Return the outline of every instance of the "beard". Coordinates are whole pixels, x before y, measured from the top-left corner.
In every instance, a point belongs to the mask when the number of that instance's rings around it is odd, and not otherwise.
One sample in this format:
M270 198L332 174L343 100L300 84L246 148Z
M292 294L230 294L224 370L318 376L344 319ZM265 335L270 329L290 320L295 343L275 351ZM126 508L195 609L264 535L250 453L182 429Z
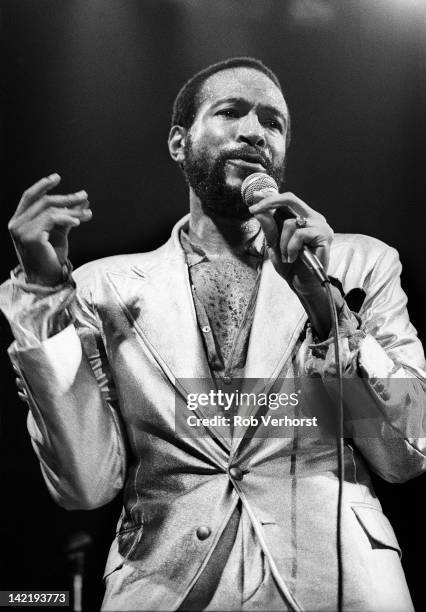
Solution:
M212 159L205 150L195 154L192 141L189 133L185 145L185 159L183 170L186 180L200 200L203 212L211 218L219 217L241 219L249 219L251 215L241 196L240 188L236 186L231 186L226 183L226 176L225 167L227 160L249 153L253 153L253 147L245 145L236 151L224 151L217 158ZM275 179L280 190L284 182L285 164L273 165L263 154L262 156L265 172ZM248 171L247 176L252 173Z

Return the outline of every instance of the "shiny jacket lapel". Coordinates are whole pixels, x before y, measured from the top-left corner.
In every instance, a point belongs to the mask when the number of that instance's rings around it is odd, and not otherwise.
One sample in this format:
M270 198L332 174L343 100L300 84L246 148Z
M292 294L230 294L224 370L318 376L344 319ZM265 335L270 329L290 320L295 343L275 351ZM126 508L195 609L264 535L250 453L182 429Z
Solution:
M261 378L268 379L278 376L291 353L307 319L306 313L299 299L286 282L275 270L270 260L266 259L263 265L262 274L251 333L245 371L245 378Z
M264 260L261 279L250 337L245 372L245 379L261 379L254 385L252 380L249 381L247 391L260 393L268 389L268 381L272 382L282 371L294 348L307 320L307 315L299 299L286 282L278 275L269 259ZM233 453L246 433L248 427L240 426L234 431ZM247 412L248 416L257 411L255 407Z
M179 232L187 216L174 228L171 238L152 261L136 263L130 274L109 273L108 278L126 315L159 366L163 370L178 393L186 400L189 393L206 393L215 388L197 322L185 257L179 241ZM225 448L230 449L230 441L225 438L217 428L209 427L210 432ZM202 418L213 416L199 407L195 412Z

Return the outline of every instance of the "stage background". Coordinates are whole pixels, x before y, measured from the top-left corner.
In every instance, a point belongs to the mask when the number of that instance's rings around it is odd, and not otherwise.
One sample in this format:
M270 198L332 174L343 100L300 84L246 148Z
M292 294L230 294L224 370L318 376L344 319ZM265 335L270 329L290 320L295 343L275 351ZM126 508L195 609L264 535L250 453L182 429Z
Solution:
M71 233L71 257L75 266L102 256L153 249L168 237L172 224L187 211L187 191L179 171L169 158L166 144L173 98L184 81L200 68L229 56L250 55L263 59L279 76L292 114L293 138L288 160L287 188L325 214L335 231L365 233L381 239L398 249L404 266L403 284L409 296L409 311L421 337L425 339L425 230L423 167L420 162L424 136L420 131L425 105L424 74L425 58L423 2L412 0L290 0L169 0L2 0L2 204L0 212L1 279L5 279L16 261L6 227L23 190L41 177L55 171L63 177L61 192L87 189L94 213L92 222ZM1 588L30 589L69 587L64 549L71 534L83 529L94 539L89 558L89 577L85 603L91 609L98 607L102 591L100 576L119 512L120 500L92 512L67 512L55 506L47 494L25 429L26 407L17 400L13 374L5 350L11 339L7 324L1 320L1 462L2 517L0 523L2 550ZM423 602L424 571L415 554L425 549L423 500L425 476L405 484L389 485L376 478L376 488L402 546L403 560L412 594L419 609Z

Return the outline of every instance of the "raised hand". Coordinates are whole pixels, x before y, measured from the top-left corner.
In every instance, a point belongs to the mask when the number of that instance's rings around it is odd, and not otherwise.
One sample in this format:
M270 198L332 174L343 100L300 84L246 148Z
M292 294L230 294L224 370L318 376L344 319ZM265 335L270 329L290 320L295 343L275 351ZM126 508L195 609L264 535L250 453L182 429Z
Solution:
M49 195L50 191L59 185L61 179L58 174L52 174L34 184L24 192L17 208L8 226L20 262L28 282L51 286L61 283L63 276L63 267L67 260L69 248L68 243L68 235L71 229L91 219L92 215L86 191L81 191L66 195Z

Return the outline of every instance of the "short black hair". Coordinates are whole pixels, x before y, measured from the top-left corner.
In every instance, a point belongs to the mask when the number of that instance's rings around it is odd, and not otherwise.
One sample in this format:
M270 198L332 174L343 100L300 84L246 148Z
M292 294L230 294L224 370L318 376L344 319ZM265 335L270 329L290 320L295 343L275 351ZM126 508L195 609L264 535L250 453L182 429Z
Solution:
M178 93L174 101L171 122L171 126L178 125L186 129L190 128L195 118L198 108L198 95L205 81L211 76L217 73L228 69L241 67L252 68L266 75L278 88L282 93L282 87L275 73L260 60L250 57L234 57L208 66L191 77L182 87ZM288 122L286 138L286 147L290 142L290 116L288 116Z

